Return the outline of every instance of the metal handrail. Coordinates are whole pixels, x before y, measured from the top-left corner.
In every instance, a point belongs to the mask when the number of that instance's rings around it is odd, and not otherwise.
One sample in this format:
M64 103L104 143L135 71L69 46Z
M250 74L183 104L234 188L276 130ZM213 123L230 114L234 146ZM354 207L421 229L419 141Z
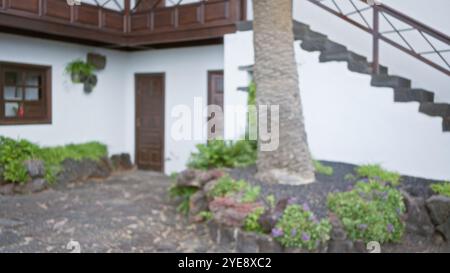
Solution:
M355 11L345 14L340 7L337 0L306 0L341 18L355 26L371 34L373 38L372 62L373 68L373 73L378 74L380 69L379 60L379 41L381 40L394 47L416 58L449 76L450 76L450 57L443 56L450 51L450 37L447 35L403 13L384 4L378 3L373 5L368 4L375 1L361 0L348 0L352 5ZM402 34L409 31L418 31L420 35L430 47L429 51L418 52L407 38ZM391 21L388 16L392 17L411 27L402 29L398 29ZM384 19L390 26L393 30L380 32L380 19ZM433 42L427 35L447 45L449 49L438 49ZM386 36L386 34L396 33L405 44L405 46ZM363 14L370 9L372 9L373 15L372 26L368 21ZM442 62L442 65L424 56L437 55ZM362 8L358 8L353 1L360 1L365 3L369 6ZM358 22L349 16L357 15L363 20L365 24ZM323 3L327 1L331 1L331 3L336 9L329 7Z

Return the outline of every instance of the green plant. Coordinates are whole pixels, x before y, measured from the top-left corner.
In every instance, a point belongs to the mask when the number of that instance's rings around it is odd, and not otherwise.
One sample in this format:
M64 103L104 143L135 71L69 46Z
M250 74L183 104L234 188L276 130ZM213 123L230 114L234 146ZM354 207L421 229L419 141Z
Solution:
M56 176L61 170L61 163L67 159L71 159L79 161L85 159L89 159L95 161L97 161L104 157L108 154L106 145L98 142L87 142L89 143L77 144L71 144L63 146L48 147L40 148L38 154L35 156L39 159L43 160L46 171L46 180L51 183L55 181Z
M13 139L0 136L0 165L3 169L3 178L7 181L18 183L23 183L28 181L28 175L23 163L26 160L35 157L39 150L38 146L26 140L13 140Z
M175 182L178 177L179 173L177 172L172 172L169 177L170 177L170 180L174 182Z
M320 161L314 160L313 162L315 170L317 173L329 176L332 176L334 172L334 170L331 166L327 166L321 163Z
M394 186L398 186L400 184L401 176L396 172L394 172L388 171L384 169L378 164L370 164L366 165L363 165L356 168L355 171L358 177L361 178L365 178L378 180L382 182L386 182L389 183Z
M242 180L237 181L233 179L230 176L226 175L219 179L217 183L209 193L210 196L215 197L222 197L237 193L245 189L248 185L246 181Z
M246 203L250 203L254 202L260 197L261 191L261 187L257 186L252 186L247 184L245 188L242 200L242 202Z
M244 221L243 229L246 231L251 232L263 233L264 232L262 227L259 222L259 220L261 216L264 212L264 208L260 207L255 209L249 214L248 214Z
M430 186L434 193L445 196L450 197L450 182L444 182L440 183L437 183L433 184Z
M187 215L189 214L190 206L190 200L191 196L197 192L199 188L188 186L181 186L173 185L173 186L169 188L169 197L172 199L180 198L180 202L177 208L177 212Z
M248 87L248 95L247 104L250 105L256 105L256 84L253 82L252 81Z
M210 211L202 211L198 213L198 216L202 218L204 222L205 220L206 222L212 220L214 216L212 212Z
M272 193L270 196L269 194L266 198L267 205L268 205L270 209L271 209L275 208L276 202L275 196Z
M251 141L242 140L235 142L228 142L221 140L213 140L205 144L196 145L198 152L192 154L189 160L188 167L196 169L226 168L230 168L250 165L255 163L256 159L256 151Z
M353 181L357 179L358 178L354 175L350 173L349 173L344 176L344 180L349 181Z
M325 219L318 221L313 213L309 209L307 206L302 206L295 204L287 206L282 216L272 231L272 236L281 243L284 247L294 247L312 250L318 248L320 244L328 241L330 237L331 225L328 220Z
M3 169L3 176L6 181L21 183L27 182L29 178L23 162L29 159L43 160L45 168L45 179L50 183L55 181L56 175L61 171L61 163L66 159L72 159L76 160L89 159L96 161L107 155L107 147L99 142L92 142L81 144L72 144L64 146L48 147L41 147L26 140L16 140L0 136L0 165Z
M76 59L66 65L65 70L66 73L71 75L72 79L72 82L77 83L82 83L86 79L93 75L95 68L94 66L80 59Z
M346 192L331 194L328 197L328 208L338 216L350 238L354 240L359 239L366 242L375 241L382 243L387 242L395 242L400 240L404 232L405 225L401 219L401 215L405 212L405 207L402 196L399 190L383 184L375 180L371 180L368 182L358 182L353 190Z
M219 179L217 183L213 188L208 194L212 197L222 197L240 194L240 201L244 203L251 203L256 201L260 196L261 192L261 188L258 186L251 186L247 181L243 180L233 180L230 176L226 175Z

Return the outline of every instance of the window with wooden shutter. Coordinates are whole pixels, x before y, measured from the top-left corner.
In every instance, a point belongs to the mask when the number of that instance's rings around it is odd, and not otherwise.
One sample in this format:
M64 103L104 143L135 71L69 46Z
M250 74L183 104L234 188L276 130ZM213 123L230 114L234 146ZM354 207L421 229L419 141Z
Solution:
M43 66L22 64L0 62L0 124L4 125L17 124L30 124L51 123L51 68L47 66Z

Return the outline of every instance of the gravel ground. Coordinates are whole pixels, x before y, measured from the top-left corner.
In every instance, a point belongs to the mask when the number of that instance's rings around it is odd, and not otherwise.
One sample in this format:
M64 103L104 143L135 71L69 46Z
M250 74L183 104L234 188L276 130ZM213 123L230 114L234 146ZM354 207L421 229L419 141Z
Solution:
M189 223L175 211L176 204L167 199L167 190L170 185L169 178L157 173L138 171L133 171L115 175L103 181L85 181L51 189L35 194L28 195L0 196L0 252L69 252L66 245L72 240L79 242L82 252L230 252L230 250L216 245L209 239L205 225L194 225ZM245 179L254 184L262 185L263 195L273 194L278 198L295 196L302 202L308 202L313 211L321 217L327 216L326 197L330 192L347 190L355 184L344 179L345 175L353 172L353 165L339 163L323 162L334 168L334 176L317 175L317 182L309 185L295 186L263 183L254 179L255 167L231 170L232 176ZM437 248L428 241L413 234L406 234L402 244L383 245L382 252L435 252L450 251ZM409 177L403 177L402 187L413 195L430 196L428 186L432 181Z
M88 181L71 184L66 187L59 187L35 194L28 195L0 196L0 252L69 252L67 245L72 240L79 242L82 252L229 252L217 245L210 241L205 225L193 225L187 222L186 218L176 212L176 206L167 198L167 190L170 185L169 178L157 173L138 171L133 171L115 175L103 181Z
M278 199L293 197L302 203L308 203L312 211L320 218L327 217L328 213L326 202L329 193L347 191L351 189L357 181L345 180L347 174L354 174L355 165L334 162L322 161L324 165L333 167L334 171L333 176L328 176L320 174L316 174L316 182L310 184L298 186L266 183L255 178L256 166L234 169L230 171L230 175L236 179L244 179L255 185L260 185L263 197L272 194ZM387 244L383 245L383 252L450 252L450 249L441 248L436 246L428 239L412 234L406 233L402 242L398 244ZM400 188L408 192L413 196L421 196L427 198L432 194L429 185L438 181L429 180L425 179L407 176L402 176Z

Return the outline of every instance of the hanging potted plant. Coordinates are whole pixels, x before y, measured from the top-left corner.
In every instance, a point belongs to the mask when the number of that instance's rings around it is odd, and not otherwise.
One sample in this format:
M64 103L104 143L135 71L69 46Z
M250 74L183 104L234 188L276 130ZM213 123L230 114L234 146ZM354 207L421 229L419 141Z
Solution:
M94 73L95 67L91 64L87 63L80 59L77 59L67 64L66 69L66 74L70 74L72 82L75 83L83 83L89 78L91 78L96 75Z

